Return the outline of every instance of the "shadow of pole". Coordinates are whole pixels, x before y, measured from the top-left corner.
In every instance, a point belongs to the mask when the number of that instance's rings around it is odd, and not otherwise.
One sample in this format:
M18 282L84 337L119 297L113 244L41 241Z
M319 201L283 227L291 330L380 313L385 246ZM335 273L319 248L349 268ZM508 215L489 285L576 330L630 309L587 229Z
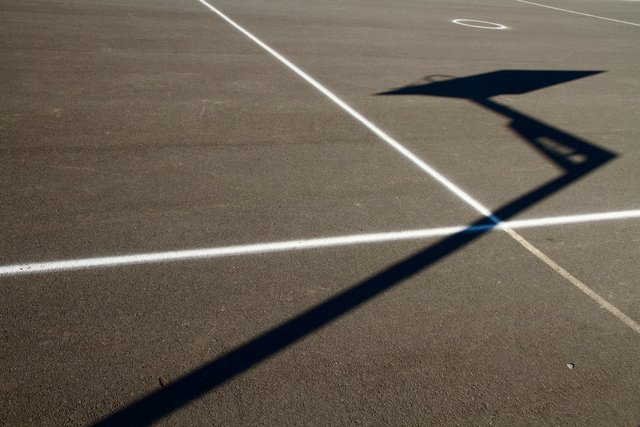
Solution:
M147 395L97 422L95 426L128 425L147 425L157 421L216 388L336 320L347 313L400 284L410 277L424 270L492 230L498 224L488 217L481 217L464 230L426 248L283 323L169 384L164 388ZM510 127L564 170L564 174L504 205L494 212L495 217L506 220L577 180L615 157L616 155L483 97L469 96L471 100L510 119Z

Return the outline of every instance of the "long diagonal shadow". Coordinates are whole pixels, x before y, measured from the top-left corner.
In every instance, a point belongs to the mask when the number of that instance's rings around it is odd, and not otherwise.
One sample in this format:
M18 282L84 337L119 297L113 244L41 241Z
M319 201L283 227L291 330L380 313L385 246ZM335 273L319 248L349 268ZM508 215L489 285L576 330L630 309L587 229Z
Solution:
M497 225L494 219L482 216L465 230L440 241L425 249L356 284L352 287L275 327L259 336L176 380L165 387L134 402L99 421L94 425L146 425L155 422L251 368L383 293L397 286L408 278L425 269L477 239ZM385 93L389 95L427 95L465 98L508 118L511 129L565 171L562 175L504 205L494 212L494 216L504 221L572 183L614 158L614 154L560 130L552 127L489 99L493 96L506 93L522 93L594 74L598 72L562 71L501 71L481 75L412 86Z

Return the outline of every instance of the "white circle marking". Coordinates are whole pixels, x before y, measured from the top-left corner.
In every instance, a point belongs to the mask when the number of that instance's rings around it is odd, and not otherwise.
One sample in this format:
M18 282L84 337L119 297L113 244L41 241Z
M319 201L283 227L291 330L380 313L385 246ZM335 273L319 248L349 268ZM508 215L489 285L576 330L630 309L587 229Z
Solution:
M488 29L503 30L510 28L501 24L484 21L475 20L467 19L455 19L451 21L456 24L477 28ZM476 24L485 24L483 25L473 25Z

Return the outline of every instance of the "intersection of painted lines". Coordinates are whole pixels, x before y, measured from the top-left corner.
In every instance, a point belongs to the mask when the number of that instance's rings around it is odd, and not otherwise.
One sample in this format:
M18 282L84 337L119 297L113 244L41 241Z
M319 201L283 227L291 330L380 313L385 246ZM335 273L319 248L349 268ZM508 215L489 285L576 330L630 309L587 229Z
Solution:
M86 269L92 268L111 267L130 265L206 259L255 254L273 253L297 250L313 249L409 240L417 240L448 236L458 233L479 233L494 229L507 230L606 221L640 218L640 209L622 211L560 216L521 220L507 221L494 224L467 226L455 226L398 231L360 234L252 244L146 253L42 262L37 262L0 266L0 276L6 276Z

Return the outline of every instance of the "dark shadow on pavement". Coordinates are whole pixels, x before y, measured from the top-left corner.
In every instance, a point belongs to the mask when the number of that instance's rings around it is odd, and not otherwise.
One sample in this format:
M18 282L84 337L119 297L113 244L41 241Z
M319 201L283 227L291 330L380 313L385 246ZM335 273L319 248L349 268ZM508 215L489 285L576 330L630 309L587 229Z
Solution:
M463 231L444 239L366 279L337 295L271 329L169 384L165 387L145 396L99 421L94 425L147 425L159 420L324 327L351 311L394 287L477 239L497 225L493 218L481 217ZM560 176L502 206L494 212L494 217L506 220L579 179L615 157L612 153L493 101L489 97L507 93L524 93L598 73L586 71L500 71L482 75L410 86L385 93L385 95L423 95L465 98L508 118L510 128L565 172Z
M487 99L495 96L524 94L601 73L603 71L535 70L501 70L467 77L458 78L444 75L426 76L422 82L415 84L380 93L377 95L420 95L469 99Z

